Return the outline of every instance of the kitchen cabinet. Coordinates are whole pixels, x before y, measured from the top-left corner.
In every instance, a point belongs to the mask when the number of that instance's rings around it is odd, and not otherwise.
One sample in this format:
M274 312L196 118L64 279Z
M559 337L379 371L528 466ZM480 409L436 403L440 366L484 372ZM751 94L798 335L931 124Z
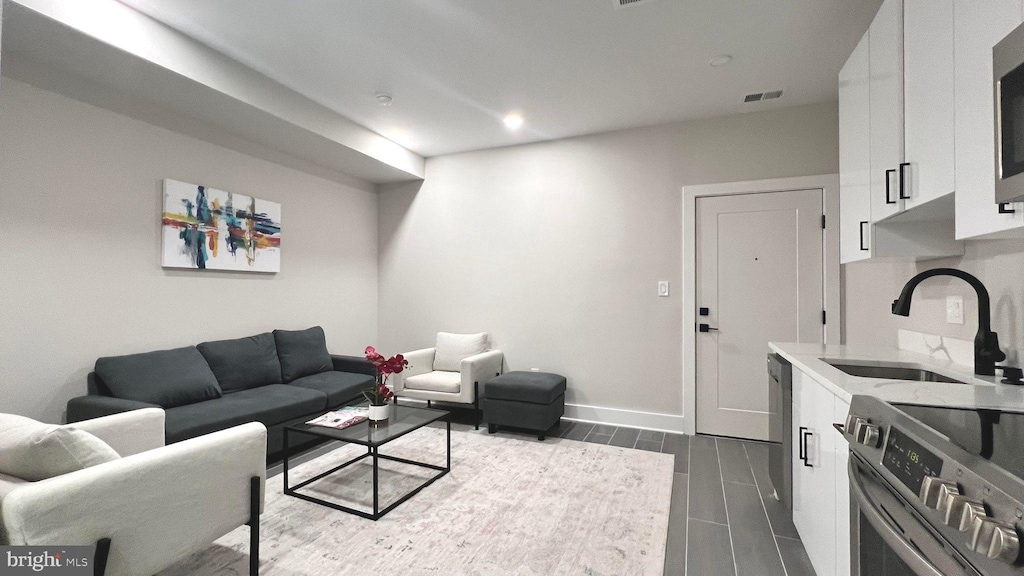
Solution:
M835 396L802 372L793 370L793 454L804 456L793 460L793 521L800 535L809 558L818 574L833 574L837 559L836 543L837 525L835 514L836 484L833 441L837 434L831 425L835 407Z
M885 0L877 13L868 31L869 61L870 73L869 90L870 170L871 212L874 222L901 212L904 203L900 199L896 174L904 158L903 53L903 0Z
M793 460L793 520L816 573L846 576L850 575L850 517L849 486L846 468L849 456L848 446L843 436L833 427L833 423L845 422L849 404L799 370L793 369L793 454L806 457Z
M865 33L839 74L839 118L841 138L840 143L840 236L841 261L845 263L866 259L871 257L870 236L871 215L870 196L870 140L869 123L865 121L869 113L869 35Z
M980 237L1024 237L1024 203L1011 204L1012 214L1000 213L995 200L995 144L992 47L1024 21L1024 7L1021 0L954 0L954 57L956 62L954 99L955 105L955 183L956 237L962 239Z
M939 258L963 254L963 245L955 239L953 197L955 185L953 112L954 48L953 0L885 0L870 26L839 74L840 154L840 250L842 264L872 258Z

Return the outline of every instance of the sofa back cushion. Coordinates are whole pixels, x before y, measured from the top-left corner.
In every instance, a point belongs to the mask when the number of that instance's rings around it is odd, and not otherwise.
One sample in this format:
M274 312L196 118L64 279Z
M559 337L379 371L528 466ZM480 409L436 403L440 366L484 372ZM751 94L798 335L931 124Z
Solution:
M95 372L115 397L156 404L164 408L168 408L218 398L222 395L217 379L203 356L195 346L176 349L97 359Z
M436 339L433 369L437 371L449 371L456 372L460 371L460 364L463 359L485 352L488 347L488 333L466 334L458 334L439 332Z
M197 348L206 360L215 376L222 391L226 393L265 385L281 383L281 366L277 352L274 335L269 332L245 338L207 342L199 344Z
M76 429L73 425L63 426L42 423L25 417L8 414L0 414L0 474L28 481L38 481L83 469L92 466L119 459L119 455L109 445L90 433Z
M326 344L325 334L321 326L317 326L304 330L296 331L274 330L273 335L275 340L281 367L283 383L288 383L299 378L332 370L333 366Z

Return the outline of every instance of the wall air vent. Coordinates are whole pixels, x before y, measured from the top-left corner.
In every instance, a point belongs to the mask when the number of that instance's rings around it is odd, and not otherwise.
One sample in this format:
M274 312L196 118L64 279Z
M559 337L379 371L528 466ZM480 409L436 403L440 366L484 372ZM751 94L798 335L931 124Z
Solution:
M755 93L746 95L743 100L744 103L758 102L765 100L771 100L780 98L783 94L783 90L776 90L778 91L773 91L761 93Z
M612 0L616 9L620 9L633 7L654 2L655 0Z

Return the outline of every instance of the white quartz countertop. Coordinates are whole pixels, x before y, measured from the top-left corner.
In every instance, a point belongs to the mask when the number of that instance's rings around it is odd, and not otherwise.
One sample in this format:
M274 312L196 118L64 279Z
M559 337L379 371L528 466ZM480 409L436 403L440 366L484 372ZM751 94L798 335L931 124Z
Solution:
M793 366L819 383L847 402L855 395L868 395L890 402L966 408L1012 409L1024 410L1024 386L1000 384L1002 376L984 377L974 375L971 367L933 358L925 354L884 347L827 345L791 343L769 343L770 349L788 360ZM862 365L898 365L903 367L928 370L966 383L944 383L891 380L851 376L825 361Z

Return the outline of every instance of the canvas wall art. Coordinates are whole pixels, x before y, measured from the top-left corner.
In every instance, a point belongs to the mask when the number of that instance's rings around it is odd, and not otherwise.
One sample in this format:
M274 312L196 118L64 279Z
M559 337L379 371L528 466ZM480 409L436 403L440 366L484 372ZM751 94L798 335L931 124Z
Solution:
M279 272L281 256L281 204L194 184L167 179L164 182L164 196L162 220L162 267L262 272Z

